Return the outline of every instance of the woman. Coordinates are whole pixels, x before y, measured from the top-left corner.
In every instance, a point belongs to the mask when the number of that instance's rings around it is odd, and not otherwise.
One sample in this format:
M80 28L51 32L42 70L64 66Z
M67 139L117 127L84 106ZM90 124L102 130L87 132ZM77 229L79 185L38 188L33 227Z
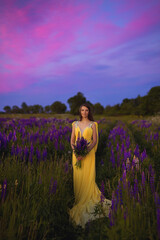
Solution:
M73 208L69 210L70 221L74 222L76 225L80 225L83 229L89 220L93 220L99 217L92 214L94 212L94 208L97 203L101 201L101 192L98 187L95 181L96 174L95 171L95 153L97 149L98 143L98 126L97 122L94 122L90 107L87 103L81 105L79 109L80 117L80 121L73 121L72 126L71 141L70 141L72 149L74 149L73 145L77 141L78 136L83 137L89 142L88 149L89 153L84 157L80 156L77 159L73 151L72 156L73 174L74 190L75 200ZM103 204L103 208L106 216L110 215L109 214L109 210L111 206L111 201L104 198ZM76 168L75 164L77 160L81 160L81 168ZM104 215L99 216L104 218Z

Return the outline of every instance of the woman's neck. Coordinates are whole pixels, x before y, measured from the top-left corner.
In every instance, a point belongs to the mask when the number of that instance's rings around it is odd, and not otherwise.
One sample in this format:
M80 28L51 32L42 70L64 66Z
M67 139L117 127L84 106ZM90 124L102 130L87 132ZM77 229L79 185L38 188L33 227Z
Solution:
M87 118L83 118L79 121L86 123L90 122L91 121Z

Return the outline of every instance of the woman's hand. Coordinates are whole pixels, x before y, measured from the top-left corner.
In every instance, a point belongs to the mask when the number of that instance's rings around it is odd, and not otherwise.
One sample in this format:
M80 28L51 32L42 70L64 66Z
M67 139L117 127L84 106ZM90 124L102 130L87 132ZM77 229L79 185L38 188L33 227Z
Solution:
M90 146L87 147L88 153L91 151Z
M74 152L74 145L72 144L71 143L71 147Z
M80 159L81 161L83 157L82 156L78 156L77 158L78 162Z

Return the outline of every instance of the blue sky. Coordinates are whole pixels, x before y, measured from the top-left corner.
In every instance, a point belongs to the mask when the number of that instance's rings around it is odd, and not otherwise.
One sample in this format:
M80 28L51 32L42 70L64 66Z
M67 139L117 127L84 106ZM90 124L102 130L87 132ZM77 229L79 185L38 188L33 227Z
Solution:
M24 1L2 0L0 10L1 15L0 30L1 28L0 41L1 45L0 52L0 60L1 64L0 71L0 110L2 111L4 106L8 105L12 107L14 105L21 106L22 102L26 102L28 105L39 104L43 106L50 105L55 101L60 101L66 104L68 111L69 107L67 100L81 91L86 98L94 104L100 102L103 106L121 103L124 98L135 98L139 95L144 96L152 87L160 85L160 70L159 66L160 58L160 3L158 0L150 1L141 0L141 1L134 0L130 1L125 0L121 1L112 0L108 1L97 0L93 1L89 0L74 0L50 1L40 0Z

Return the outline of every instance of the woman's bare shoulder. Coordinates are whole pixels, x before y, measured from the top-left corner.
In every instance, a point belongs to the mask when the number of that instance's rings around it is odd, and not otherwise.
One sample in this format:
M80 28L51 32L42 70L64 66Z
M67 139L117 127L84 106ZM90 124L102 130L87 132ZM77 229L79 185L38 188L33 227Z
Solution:
M79 121L76 121L72 122L72 124L73 128L75 126L77 126L77 122Z
M92 128L96 127L96 125L94 121L91 122L91 126Z

